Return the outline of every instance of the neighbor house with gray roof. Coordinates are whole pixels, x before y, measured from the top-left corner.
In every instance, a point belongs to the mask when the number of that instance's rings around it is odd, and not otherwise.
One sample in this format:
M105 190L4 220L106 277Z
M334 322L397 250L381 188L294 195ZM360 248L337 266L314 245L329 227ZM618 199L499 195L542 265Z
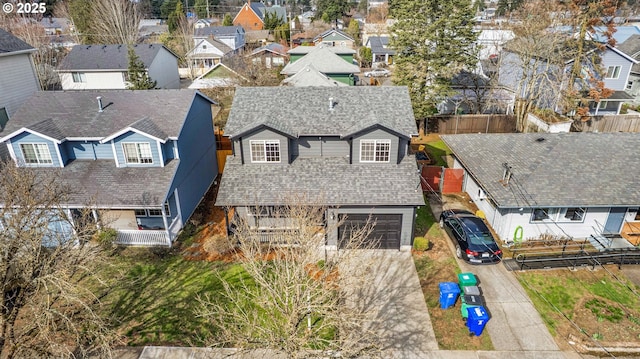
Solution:
M215 205L234 209L238 219L246 220L265 236L276 233L281 225L276 214L278 206L287 205L295 198L303 204L326 206L326 244L331 248L342 247L345 242L339 241L351 228L363 225L370 216L376 225L369 238L382 248L395 249L410 249L413 241L415 215L417 207L424 205L415 158L407 153L411 137L418 135L407 87L345 87L273 87L237 88L224 133L232 140L233 153L226 161Z
M186 54L187 60L191 62L191 65L195 68L207 69L214 66L219 63L220 63L223 57L234 52L234 50L224 43L214 38L207 38L202 40L192 49Z
M624 227L630 224L640 229L640 181L633 169L640 167L640 159L632 149L640 147L640 135L632 133L531 133L527 134L478 134L446 135L441 137L453 153L454 161L453 167L464 169L463 189L482 212L500 238L506 242L540 238L543 234L576 239L592 238L605 243L619 236Z
M365 44L365 46L371 49L372 55L372 63L383 63L388 65L393 64L393 58L395 55L395 50L389 47L389 36L370 36Z
M63 90L126 89L129 84L128 79L129 58L127 45L97 45L76 45L64 59L58 69ZM132 44L135 53L143 64L151 80L156 81L156 88L163 89L180 89L180 80L178 70L178 56L161 44Z
M339 55L330 47L323 45L309 47L314 48L301 57L292 57L290 62L282 69L281 74L291 77L306 68L310 65L321 73L334 80L339 81L352 86L357 82L356 75L360 73L360 67L352 63L352 55L347 54ZM310 48L305 46L299 46L291 51L301 48Z
M37 50L30 45L0 28L0 133L9 120L22 104L30 98L35 92L40 90L40 84L37 77L32 57L32 53Z
M104 225L117 229L117 243L136 245L171 245L217 176L216 148L212 122L212 106L214 102L196 90L118 90L88 91L51 91L37 92L19 109L3 131L0 141L9 151L13 160L19 167L31 167L43 173L57 172L61 184L74 190L65 203L60 204L65 207L71 219L80 208L95 208L94 216Z
M631 68L625 89L626 92L633 97L632 103L640 103L640 63L634 63ZM631 35L623 42L616 46L619 50L636 60L640 60L640 35Z
M330 29L318 35L313 39L314 43L318 45L321 44L328 46L354 48L355 44L355 39L349 35L342 31L337 29Z
M195 47L204 39L215 39L225 44L234 51L236 51L244 47L246 42L245 35L245 30L240 26L210 26L208 27L196 28L193 37Z

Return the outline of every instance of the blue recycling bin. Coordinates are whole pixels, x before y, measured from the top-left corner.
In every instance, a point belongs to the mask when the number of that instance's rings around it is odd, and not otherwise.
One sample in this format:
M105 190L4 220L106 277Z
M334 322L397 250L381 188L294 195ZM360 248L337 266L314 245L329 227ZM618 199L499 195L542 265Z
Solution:
M483 306L478 306L474 307L467 307L468 313L467 322L466 324L470 332L470 335L480 336L482 333L485 326L489 319L489 316L486 310Z
M460 292L460 289L457 283L451 282L439 282L440 293L440 297L439 299L441 308L446 309L454 305Z

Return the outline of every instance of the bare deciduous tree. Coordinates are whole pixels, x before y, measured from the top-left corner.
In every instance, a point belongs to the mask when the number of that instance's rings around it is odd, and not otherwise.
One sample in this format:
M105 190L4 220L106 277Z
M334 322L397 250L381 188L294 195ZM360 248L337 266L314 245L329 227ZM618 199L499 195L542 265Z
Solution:
M346 230L350 235L343 238L344 249L322 252L326 234L336 229L323 227L323 219L327 209L321 206L313 207L295 204L278 208L257 208L256 211L270 211L270 217L260 218L262 225L275 225L283 229L276 233L272 233L268 241L255 228L253 221L238 221L233 241L237 241L240 262L245 272L233 278L221 278L224 288L224 298L201 298L201 315L211 319L211 323L219 329L212 345L230 346L246 350L267 349L289 358L326 357L328 351L339 353L341 358L374 357L380 355L379 334L370 329L373 318L377 315L360 294L373 286L372 279L366 275L374 261L368 262L352 248L372 247L374 243L366 240L375 224L369 223L361 227ZM344 222L338 221L337 227Z
M91 9L90 13L92 20L89 26L92 41L96 43L105 44L132 44L136 43L138 36L138 28L141 18L135 3L129 0L95 0L90 3Z
M54 171L43 172L32 168L18 168L12 162L0 166L0 294L0 358L77 357L91 353L95 354L108 353L113 337L105 322L95 309L100 305L99 297L96 292L103 284L94 270L102 258L102 249L89 240L98 232L89 212L76 215L72 221L61 204L68 200L69 189L59 186L59 178Z

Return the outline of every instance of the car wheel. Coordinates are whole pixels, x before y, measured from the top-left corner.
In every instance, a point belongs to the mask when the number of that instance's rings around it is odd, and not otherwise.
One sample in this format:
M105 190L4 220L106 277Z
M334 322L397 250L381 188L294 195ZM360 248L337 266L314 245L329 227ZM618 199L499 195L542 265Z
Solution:
M457 244L456 247L456 257L460 259L462 259L462 251L460 245Z
M440 218L439 222L439 226L440 228L444 228L444 222L443 218Z

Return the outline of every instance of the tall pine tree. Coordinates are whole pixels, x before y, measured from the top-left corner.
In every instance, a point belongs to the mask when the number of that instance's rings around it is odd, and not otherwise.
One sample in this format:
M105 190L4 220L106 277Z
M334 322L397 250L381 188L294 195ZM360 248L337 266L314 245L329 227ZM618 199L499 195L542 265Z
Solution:
M146 90L155 88L156 84L156 81L152 81L149 77L144 64L136 54L134 48L131 46L129 46L128 51L128 80L129 84L126 88L133 90Z
M396 49L394 84L408 86L416 119L423 119L437 112L436 107L444 98L452 94L451 79L463 69L471 70L476 67L477 55L474 45L478 35L473 30L474 13L470 0L396 0L390 3L390 13L397 21L392 30L395 36L391 40L391 46Z

